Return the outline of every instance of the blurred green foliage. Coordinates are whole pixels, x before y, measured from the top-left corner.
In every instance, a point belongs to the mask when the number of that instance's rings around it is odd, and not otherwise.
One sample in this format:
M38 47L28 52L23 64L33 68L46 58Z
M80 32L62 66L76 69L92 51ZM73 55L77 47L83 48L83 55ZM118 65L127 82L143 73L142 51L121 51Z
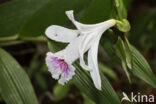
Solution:
M156 94L155 87L156 89L156 19L156 4L155 0L142 1L132 0L3 0L7 2L0 4L0 77L0 104L4 102L8 104L48 104L52 103L63 104L69 103L78 104L120 104L119 98L122 98L122 92L140 92L147 94ZM70 83L63 86L60 85L53 80L45 64L45 55L48 50L55 52L64 48L67 44L58 43L47 39L44 32L49 25L59 25L69 27L73 27L73 24L66 18L65 11L73 9L76 15L76 19L78 19L83 23L89 24L101 22L113 18L122 21L122 26L116 26L115 29L111 29L104 33L100 41L99 54L99 68L102 80L102 91L99 91L95 88L88 72L84 71L78 64L78 61L74 64L76 68L76 74ZM126 78L126 74L131 83L131 85ZM129 22L131 25L131 30L128 32L130 28ZM124 102L124 104L129 104L129 102ZM26 59L22 60L25 55ZM31 78L32 85L30 82Z
M53 91L54 96L54 100L57 102L61 100L66 97L71 87L71 82L69 82L69 83L63 86L64 85L57 84L54 86Z
M34 91L30 82L29 78L23 69L16 61L16 60L5 51L2 49L0 49L0 93L6 102L8 104L37 104L38 102L34 93Z

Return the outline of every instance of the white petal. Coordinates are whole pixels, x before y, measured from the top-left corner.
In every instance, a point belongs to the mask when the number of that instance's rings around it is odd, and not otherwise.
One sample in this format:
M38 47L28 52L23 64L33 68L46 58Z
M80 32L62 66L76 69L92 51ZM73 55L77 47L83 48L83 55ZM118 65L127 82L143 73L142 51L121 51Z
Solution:
M80 62L81 67L85 69L86 70L90 70L88 71L92 70L87 66L89 65L86 65L83 57L84 57L84 53L90 48L93 43L94 45L94 40L96 37L96 33L93 33L85 35L82 41L79 46Z
M100 27L108 29L109 28L115 25L115 23L116 23L114 19L111 19L100 23L94 24L83 24L75 20L73 13L73 10L69 10L71 11L66 11L66 14L68 17L78 29L80 31L84 33L88 32L87 33L94 31L97 31L97 29L102 28Z
M68 76L64 76L66 75L63 73L62 73L61 77L58 82L59 84L63 85L69 81L71 78L72 80L72 78L75 74L74 70L75 72L75 67L74 67L71 65L69 66L71 70L70 71Z
M83 35L82 35L77 38L72 40L64 50L64 58L66 61L67 62L71 64L79 58L79 46L83 38Z
M48 71L51 72L53 78L55 79L59 79L60 74L62 73L61 70L57 69L54 68L52 62L52 57L55 55L53 53L49 52L48 51L46 58L46 64L48 67Z
M72 10L67 11L65 12L69 19L73 22L75 21L73 13L75 11Z
M69 82L70 78L71 80L72 78L75 74L75 67L72 65L69 66L71 70L70 71L69 76L66 78Z
M63 42L67 43L68 42L72 42L70 41L74 39L80 34L78 30L74 30L62 27L62 26L53 25L51 26L50 26L47 28L45 33L47 37L51 39L59 42Z
M51 62L51 58L53 55L53 53L51 52L47 52L46 59L45 58L46 64L50 70L50 68L53 68L53 66Z
M49 69L49 70L51 73L53 78L55 79L59 79L59 77L62 72L61 70L57 69Z
M64 61L64 63L68 64L68 68L67 72L60 68L59 63L59 61L57 65L57 60L61 58L62 60L62 55L64 51L60 51L54 54L50 52L47 53L46 59L46 63L48 67L48 71L50 71L53 78L55 79L59 79L59 81L58 82L63 85L64 85L64 83L68 82L71 78L72 80L73 75L75 75L75 71L74 73L75 69L76 68L72 65ZM55 67L54 64L55 63L56 66ZM55 59L56 57L56 61ZM58 68L57 66L58 65Z
M101 80L99 72L97 60L99 59L97 59L98 47L99 41L101 36L99 35L96 39L96 41L92 46L88 53L88 64L90 68L91 66L92 70L90 72L92 80L93 80L94 84L97 89L101 90Z
M93 36L91 34L87 36L86 35L88 34L84 34L82 35L81 35L78 37L72 40L64 50L64 58L66 61L67 62L70 64L71 64L79 58L80 58L80 54L81 55L81 59L80 60L82 65L83 63L82 67L85 67L86 71L88 68L86 67L85 66L83 58L83 54L88 51L88 50L93 43L92 39L93 40ZM86 43L84 44L86 44L85 47L80 47L84 45L83 43L86 41L83 39L89 39L87 38L91 38L91 40ZM83 50L80 49L83 48Z

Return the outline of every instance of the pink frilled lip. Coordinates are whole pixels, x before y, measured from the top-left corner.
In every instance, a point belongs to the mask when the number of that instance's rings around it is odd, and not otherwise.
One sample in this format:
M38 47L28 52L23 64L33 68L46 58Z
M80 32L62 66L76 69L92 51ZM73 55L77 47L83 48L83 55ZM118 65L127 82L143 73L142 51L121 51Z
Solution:
M73 65L70 64L63 59L62 55L58 55L57 53L57 55L50 52L48 52L46 58L46 63L48 67L48 71L51 72L52 77L57 80L58 80L58 82L63 85L65 84L63 83L67 83L71 78L72 80L72 78L75 73L74 70L75 72L75 67L74 69Z
M61 70L62 72L62 74L63 72L65 76L68 77L69 74L71 70L68 64L67 65L67 61L66 63L64 59L60 59L57 57L51 56L51 61L53 65L53 66L55 69L53 70Z

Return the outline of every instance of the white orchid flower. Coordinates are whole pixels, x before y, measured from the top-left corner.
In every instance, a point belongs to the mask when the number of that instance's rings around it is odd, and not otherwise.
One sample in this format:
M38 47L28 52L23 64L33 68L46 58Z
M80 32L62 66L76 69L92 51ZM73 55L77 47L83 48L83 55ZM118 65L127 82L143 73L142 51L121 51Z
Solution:
M113 19L108 20L101 23L88 25L80 23L74 19L73 12L71 9L70 11L66 11L66 14L68 17L73 23L76 26L77 30L68 29L60 26L54 25L50 26L47 28L45 33L47 37L53 40L58 42L69 43L66 47L66 48L60 51L55 53L49 52L47 53L46 62L48 68L52 75L52 77L59 80L58 82L63 85L72 78L72 77L75 73L74 74L75 69L73 65L72 65L75 60L80 59L80 63L81 67L89 71L94 84L97 89L101 90L101 80L98 68L97 56L98 52L98 47L100 39L103 33L108 29L116 24L115 20ZM86 65L84 60L83 58L84 54L88 51L88 65Z

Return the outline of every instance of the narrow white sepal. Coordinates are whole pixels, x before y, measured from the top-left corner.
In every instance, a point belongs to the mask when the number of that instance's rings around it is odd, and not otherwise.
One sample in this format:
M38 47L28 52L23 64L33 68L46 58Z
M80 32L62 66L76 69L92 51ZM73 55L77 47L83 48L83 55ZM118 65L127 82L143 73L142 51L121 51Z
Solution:
M75 20L73 12L73 10L70 10L65 12L68 17L73 23L81 33L89 33L94 31L94 32L99 30L99 28L101 29L105 28L103 29L107 29L115 25L116 23L117 22L113 19L108 20L100 23L94 24L84 24L79 22Z
M90 68L91 66L92 70L91 72L90 70L91 77L96 88L100 90L101 90L101 80L98 67L98 62L96 61L98 61L97 57L98 49L99 42L101 35L97 36L98 37L94 40L97 41L93 44L88 53L88 64Z
M86 70L91 71L91 68L87 65L85 64L84 57L84 53L90 48L93 43L94 45L94 39L96 35L96 33L93 33L85 35L82 41L79 46L80 62L81 67L85 69Z

